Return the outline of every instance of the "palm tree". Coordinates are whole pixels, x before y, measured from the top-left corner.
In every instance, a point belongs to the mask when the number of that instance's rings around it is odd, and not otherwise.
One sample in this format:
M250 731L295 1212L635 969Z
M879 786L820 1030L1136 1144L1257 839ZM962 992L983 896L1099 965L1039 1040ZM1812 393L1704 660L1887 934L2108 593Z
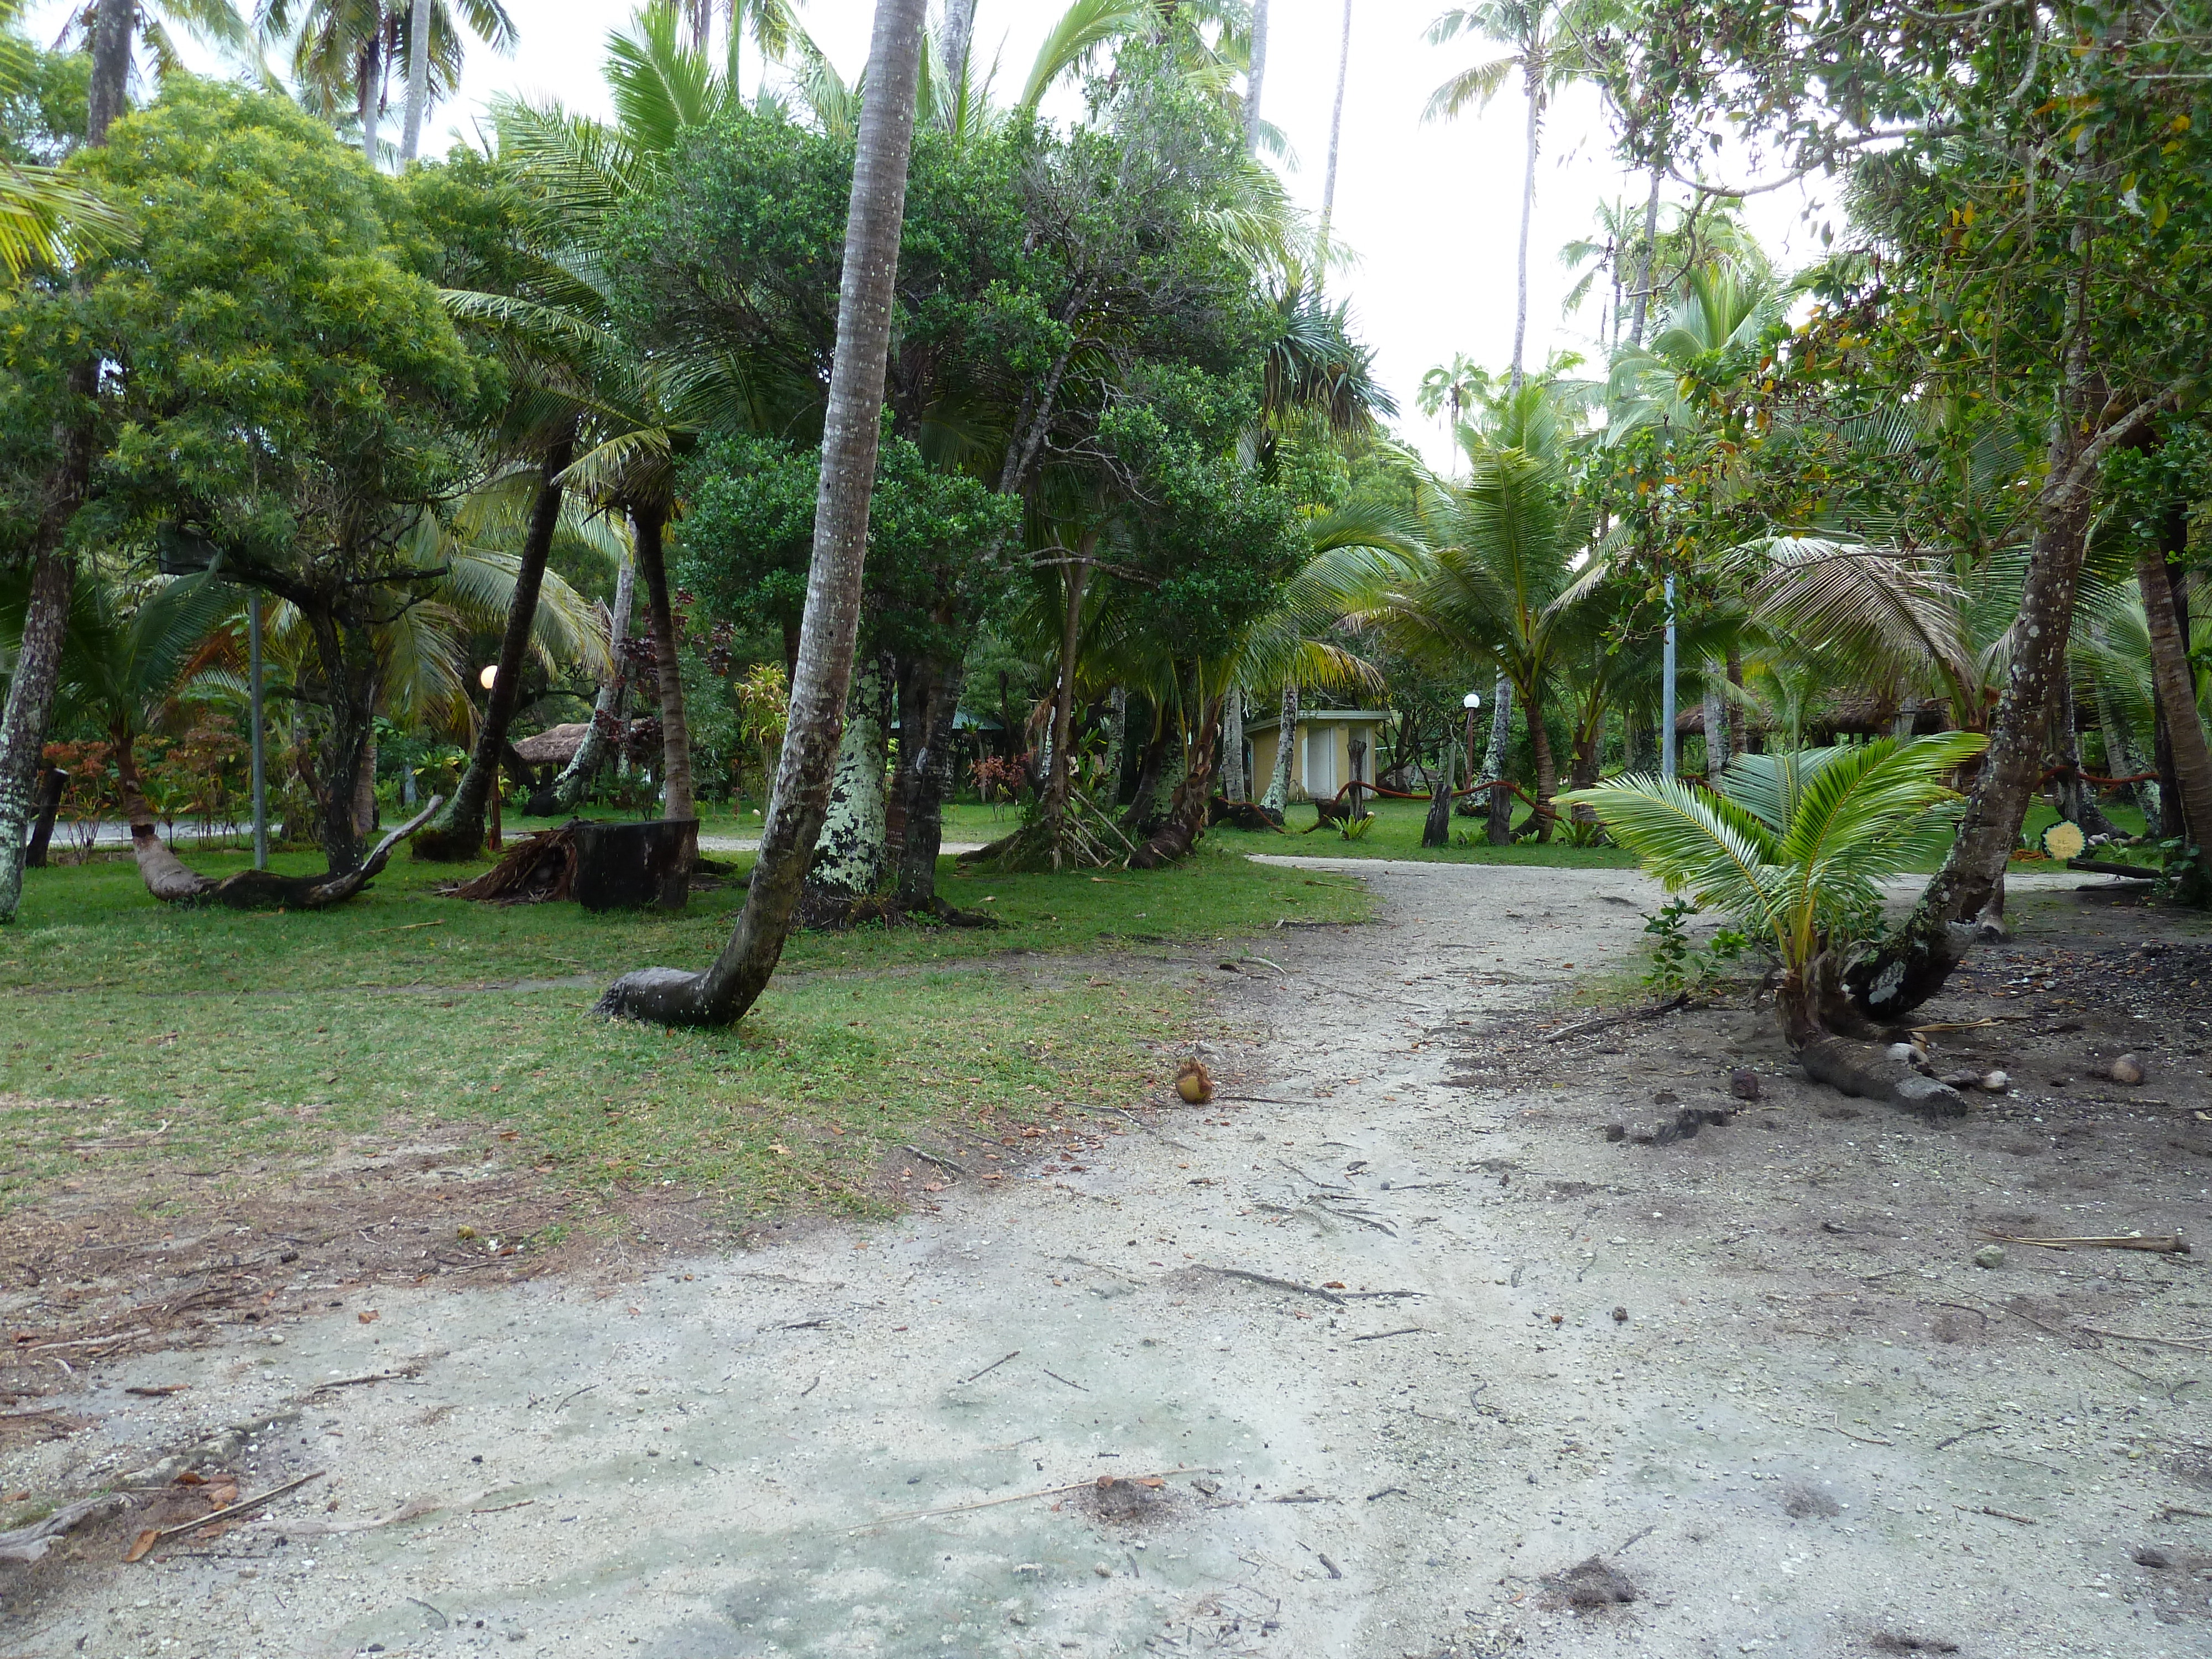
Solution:
M808 863L823 823L849 685L860 617L863 564L878 451L908 163L917 108L927 0L878 0L849 207L835 359L826 412L812 557L787 729L745 905L733 935L710 968L702 975L649 969L623 976L598 1005L607 1015L684 1024L728 1024L743 1017L770 980L797 911Z
M1419 538L1405 552L1350 554L1339 560L1332 580L1345 613L1389 633L1407 653L1458 667L1472 661L1491 668L1508 684L1525 713L1536 767L1538 834L1548 839L1559 773L1544 720L1549 693L1565 654L1583 625L1577 613L1591 583L1576 569L1578 558L1589 550L1595 526L1590 509L1569 489L1566 435L1556 404L1538 386L1527 386L1508 404L1494 431L1463 433L1471 473L1466 482L1427 478L1418 494Z
M1595 811L1612 836L1669 890L1738 916L1775 949L1783 969L1776 1005L1787 1039L1812 1072L1824 1057L1856 1070L1833 1051L1834 1033L1864 1034L1840 987L1845 951L1881 928L1882 879L1910 870L1942 850L1964 801L1945 781L1954 769L1987 746L1980 733L1952 732L1912 741L1887 739L1837 748L1741 757L1729 769L1725 796L1675 781L1638 775L1563 798Z
M1442 45L1465 34L1475 34L1510 48L1507 53L1459 72L1436 89L1425 111L1425 118L1454 118L1468 108L1485 108L1516 73L1520 76L1527 104L1524 176L1517 258L1517 300L1510 375L1511 390L1518 391L1522 381L1528 307L1528 254L1542 121L1550 94L1565 82L1588 72L1592 64L1583 40L1603 0L1483 0L1477 5L1455 7L1437 18L1427 34L1431 44Z
M263 38L290 41L290 71L304 105L329 118L351 115L364 155L374 167L382 158L380 126L394 67L407 76L409 118L417 137L426 105L451 95L459 86L464 54L462 24L498 53L511 52L518 36L502 0L263 0L256 25ZM411 45L418 17L427 18L427 53L422 57L422 102L413 95L416 61Z

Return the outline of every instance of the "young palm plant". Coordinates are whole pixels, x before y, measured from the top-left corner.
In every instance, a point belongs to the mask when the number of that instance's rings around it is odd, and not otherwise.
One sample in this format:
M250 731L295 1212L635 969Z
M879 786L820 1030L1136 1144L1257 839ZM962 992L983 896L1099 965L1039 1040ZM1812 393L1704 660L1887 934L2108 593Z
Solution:
M1946 781L1954 769L1986 747L1983 733L1952 732L1927 738L1741 757L1725 773L1725 795L1644 775L1562 796L1563 801L1595 809L1613 837L1669 890L1735 915L1775 948L1782 968L1776 1006L1786 1037L1809 1075L1857 1094L1885 1094L1914 1108L1960 1109L1956 1096L1855 1041L1881 1035L1853 1012L1841 975L1851 948L1880 931L1882 881L1942 854L1964 799Z

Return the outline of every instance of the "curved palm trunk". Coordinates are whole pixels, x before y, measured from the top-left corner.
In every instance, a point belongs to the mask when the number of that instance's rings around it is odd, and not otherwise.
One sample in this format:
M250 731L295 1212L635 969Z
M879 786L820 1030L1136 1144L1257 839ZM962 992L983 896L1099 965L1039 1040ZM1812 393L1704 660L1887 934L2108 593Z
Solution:
M412 848L416 857L455 862L475 858L483 847L488 801L496 787L520 687L550 548L557 530L563 491L561 477L572 459L573 440L565 434L550 447L540 464L538 481L484 716L479 726L471 757L444 820L416 837Z
M1130 868L1154 869L1187 855L1204 832L1218 754L1221 699L1214 697L1200 700L1198 725L1187 741L1185 775L1172 794L1167 822L1127 859Z
M2153 676L2160 707L2165 716L2179 799L2178 822L2165 825L2170 834L2178 830L2186 846L2197 848L2200 866L2212 852L2212 753L2197 708L2194 677L2175 599L2174 586L2163 549L2146 550L2139 562L2138 574L2150 639Z
M580 803L613 749L613 735L619 731L624 690L624 649L634 600L635 560L626 554L620 562L610 623L608 672L598 692L590 727L574 757L552 784L552 793L558 811L571 811Z
M748 1010L771 978L798 908L807 864L821 827L853 664L889 343L893 293L915 113L920 52L927 0L878 0L848 215L836 352L826 415L813 555L788 729L746 902L732 939L703 975L649 968L626 975L609 989L598 1008L611 1016L693 1024L729 1024ZM647 579L659 562L656 525L652 566Z
M44 481L38 519L30 539L31 585L20 645L0 718L0 923L13 922L20 903L26 844L76 576L75 557L64 549L68 532L89 490L95 450L93 400L97 388L97 364L89 360L71 370L68 382L70 407L58 422L54 434L55 463ZM93 58L88 89L87 141L91 147L104 145L108 126L125 109L138 0L100 0L93 27Z

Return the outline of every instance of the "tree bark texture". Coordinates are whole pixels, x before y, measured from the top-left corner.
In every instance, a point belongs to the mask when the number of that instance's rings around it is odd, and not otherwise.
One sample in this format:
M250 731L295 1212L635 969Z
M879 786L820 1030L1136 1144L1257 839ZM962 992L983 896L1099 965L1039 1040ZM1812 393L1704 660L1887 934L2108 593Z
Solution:
M416 160L421 131L427 106L432 0L412 0L408 35L407 90L400 157L403 167Z
M1244 756L1245 739L1243 689L1232 684L1224 696L1220 769L1222 793L1232 802L1249 799L1249 781Z
M689 1024L726 1024L742 1017L769 982L787 939L823 817L853 666L889 341L927 0L878 0L848 211L835 359L826 410L814 544L789 723L747 899L732 938L704 974L647 968L617 981L598 1006L606 1015ZM659 564L657 527L653 560L647 578Z
M1109 770L1102 797L1109 806L1120 801L1124 775L1128 734L1128 694L1126 687L1116 685L1111 689L1109 697L1109 732L1108 741Z
M1276 751L1268 788L1260 805L1279 822L1287 807L1298 713L1298 698L1296 685L1286 684L1282 690L1279 703Z
M2175 584L2163 549L2147 550L2139 560L2138 576L2150 639L2154 682L2160 707L2165 717L2178 795L2178 812L2169 812L2168 833L2177 832L2201 862L2212 847L2212 752L2199 712L2187 641L2175 600Z
M1050 840L1053 868L1062 868L1064 829L1073 774L1073 714L1080 638L1082 605L1091 568L1088 560L1097 544L1097 532L1086 531L1080 541L1079 561L1063 566L1063 612L1058 679L1052 714L1049 758L1042 819Z
M1550 806L1557 790L1558 777L1555 760L1549 740L1540 688L1533 686L1522 692L1526 720L1529 732L1536 777L1537 809L1534 823L1539 844L1550 842L1554 823Z
M68 773L58 767L48 767L39 775L37 812L25 857L27 868L45 868L58 808L68 783Z
M885 709L890 690L880 658L870 656L853 673L831 790L806 883L810 890L847 902L872 896L882 886L886 872L888 799L884 785L889 732Z
M1455 772L1459 744L1456 733L1448 722L1440 747L1439 763L1431 778L1432 797L1425 817L1422 841L1424 848L1443 848L1449 844Z
M1726 672L1723 661L1710 656L1705 659L1702 684L1707 786L1715 787L1733 751L1729 730L1729 706L1723 689Z
M1501 672L1493 682L1492 717L1488 747L1482 763L1483 775L1492 780L1503 780L1506 775L1513 696L1512 683ZM1489 790L1489 810L1486 825L1486 842L1493 847L1510 844L1514 794L1499 781Z
M138 0L100 0L92 23L92 64L88 86L87 139L91 147L103 146L109 125L127 109L127 86L132 56Z
M941 54L945 69L957 89L963 84L969 56L975 0L946 0L941 39Z
M675 821L696 817L690 747L670 589L665 572L663 540L668 515L663 507L647 507L632 508L633 547L638 570L646 583L663 740L663 817Z
M306 613L321 684L319 688L325 719L317 764L316 786L322 842L328 870L334 876L353 872L361 861L361 837L356 823L356 786L373 721L373 703L378 666L373 646L362 629L344 627L328 610L318 614Z
M961 665L925 663L917 670L914 726L902 733L902 750L911 750L903 770L904 799L903 830L899 847L896 895L898 906L908 912L934 911L939 907L935 884L943 842L943 807L953 791L957 740L955 722L963 681Z
M573 439L565 434L550 446L544 456L491 687L470 758L443 821L416 837L412 850L416 857L449 861L471 860L483 849L488 798L498 787L498 775L520 695L550 551L558 527L563 490L562 478L573 456Z
M1269 0L1254 0L1249 32L1249 47L1244 110L1245 146L1248 155L1256 153L1261 120L1262 98L1268 46Z
M609 628L609 670L596 696L591 726L577 751L553 783L552 793L559 811L572 811L583 799L613 748L612 732L620 730L625 684L624 649L634 600L635 560L626 553L620 561Z

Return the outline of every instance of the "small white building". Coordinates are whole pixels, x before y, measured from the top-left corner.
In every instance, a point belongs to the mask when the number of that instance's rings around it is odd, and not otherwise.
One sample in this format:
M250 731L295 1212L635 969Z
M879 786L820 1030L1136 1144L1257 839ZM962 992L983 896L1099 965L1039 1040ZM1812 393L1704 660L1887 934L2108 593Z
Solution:
M1348 782L1372 783L1376 776L1376 759L1382 733L1397 718L1389 711L1352 709L1301 709L1295 723L1289 793L1291 800L1334 799ZM1272 718L1249 724L1246 728L1248 772L1254 799L1265 794L1277 760L1279 720Z

